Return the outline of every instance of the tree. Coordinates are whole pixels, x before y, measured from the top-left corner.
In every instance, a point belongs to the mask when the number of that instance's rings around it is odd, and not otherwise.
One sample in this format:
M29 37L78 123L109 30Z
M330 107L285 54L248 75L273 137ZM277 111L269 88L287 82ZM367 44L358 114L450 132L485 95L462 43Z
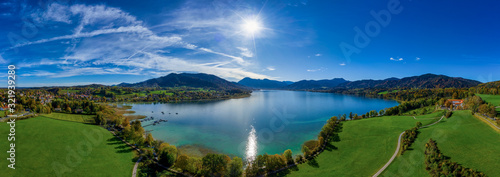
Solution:
M94 119L95 119L95 123L98 125L106 125L107 123L107 121L104 117L103 113L101 111L97 113Z
M285 150L283 155L286 160L287 163L290 164L294 162L293 160L292 151L290 149L286 149L288 150ZM321 136L320 138L322 138Z
M189 164L189 157L185 155L181 154L183 155L179 155L179 158L178 156L176 163L175 161L175 166L182 169L182 170L187 171Z
M282 155L278 155L280 154L277 154L273 155L269 155L266 162L266 168L269 172L272 171L277 170L285 166L286 162Z
M353 118L353 113L351 111L349 115L350 120L354 119Z
M418 128L422 127L422 123L421 122L417 122L416 125L417 129Z
M217 176L222 174L226 171L226 167L228 163L227 158L224 157L227 155L218 154L214 154L210 153L208 154L202 158L202 162L203 174L206 176Z
M152 146L153 140L154 142L154 139L151 133L148 133L146 137L145 142L147 145Z
M231 177L238 177L242 176L243 172L243 164L242 159L238 157L234 157L231 161L228 166L228 170L227 175Z
M174 165L176 158L174 153L169 151L169 150L164 149L159 152L158 160L159 158L159 163L167 167L172 167L170 166Z
M310 152L309 148L307 146L303 145L302 148L302 153L305 155L303 156L307 158L309 156Z
M450 108L452 106L452 102L448 100L447 100L444 105L445 107Z

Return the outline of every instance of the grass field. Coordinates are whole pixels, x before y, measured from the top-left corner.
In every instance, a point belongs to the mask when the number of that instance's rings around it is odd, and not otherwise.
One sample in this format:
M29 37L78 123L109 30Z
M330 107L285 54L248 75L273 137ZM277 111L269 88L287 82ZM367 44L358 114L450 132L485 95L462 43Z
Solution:
M431 118L441 117L441 112L431 114L422 116L416 116L417 120L410 116L388 116L366 119L344 122L342 132L339 134L340 138L340 142L333 142L333 147L328 150L326 150L313 161L299 165L297 168L292 170L287 176L371 176L388 161L393 154L397 144L398 135L405 130L414 127L416 122L421 121L424 125L437 121Z
M470 111L455 111L452 117L445 119L441 122L437 124L427 128L420 129L420 133L411 147L413 150L406 151L404 155L397 157L381 176L429 176L425 169L424 156L425 143L431 138L437 141L439 148L444 155L451 158L451 161L457 162L468 168L476 169L490 176L494 176L500 174L500 160L497 158L500 153L500 133L494 131L487 125L471 115Z
M430 106L429 106L408 111L402 114L403 115L421 115L430 114L434 112L435 108L435 107L436 106L432 105Z
M479 96L480 96L483 100L489 103L491 103L496 106L500 106L500 95L496 95L480 94L475 94Z
M394 90L390 91L386 91L380 92L377 94L381 94L394 93L399 91L401 90Z
M150 94L162 94L165 93L163 94L171 96L174 94L170 92L167 92L167 90L157 90L155 91L151 91Z
M41 116L16 122L15 142L16 152L16 160L15 171L6 167L10 162L6 160L8 155L9 142L6 141L9 128L6 123L0 123L0 134L5 136L5 140L0 141L1 160L0 162L1 170L1 176L58 176L58 172L63 176L81 177L94 176L120 176L127 177L131 176L133 165L134 152L122 142L106 130L97 126L73 122L57 120Z
M54 113L43 115L46 117L52 118L54 119L70 121L83 123L87 123L91 124L95 123L94 117L96 116L94 115L89 115L75 114L71 114L52 112Z

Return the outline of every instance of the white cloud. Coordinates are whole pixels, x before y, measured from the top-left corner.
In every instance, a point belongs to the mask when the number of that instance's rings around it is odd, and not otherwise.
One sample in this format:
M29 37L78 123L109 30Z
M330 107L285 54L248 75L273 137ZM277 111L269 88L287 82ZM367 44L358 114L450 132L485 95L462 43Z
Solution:
M266 69L270 71L274 71L275 69L275 67L271 66L267 67Z
M403 58L399 58L399 59L391 57L390 60L395 61L403 61Z
M347 64L343 63L338 64L341 66L345 66Z
M317 57L323 56L321 55L323 54L318 54L320 53L314 55Z
M306 71L311 72L321 71L323 69L320 68L318 69L309 69Z
M252 50L251 52L248 48L240 47L235 47L240 50L241 50L241 55L247 57L253 57L253 55Z
M418 61L422 59L418 57L417 58L416 56L416 61Z

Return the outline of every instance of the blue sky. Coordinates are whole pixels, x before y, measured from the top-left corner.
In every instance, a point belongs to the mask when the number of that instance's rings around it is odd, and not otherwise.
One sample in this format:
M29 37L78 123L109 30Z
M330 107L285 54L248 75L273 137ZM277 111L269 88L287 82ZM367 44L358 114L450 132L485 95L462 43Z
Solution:
M94 83L113 84L124 82L137 82L171 73L188 72L199 72L213 74L235 82L245 77L288 80L344 78L348 80L397 78L432 73L467 78L484 82L500 80L500 14L495 12L500 8L500 1L444 1L416 0L355 1L347 0L317 1L307 0L273 1L174 1L152 0L130 1L74 1L66 0L40 1L6 1L0 2L0 59L2 78L6 78L6 65L16 64L18 86L32 86L77 85Z

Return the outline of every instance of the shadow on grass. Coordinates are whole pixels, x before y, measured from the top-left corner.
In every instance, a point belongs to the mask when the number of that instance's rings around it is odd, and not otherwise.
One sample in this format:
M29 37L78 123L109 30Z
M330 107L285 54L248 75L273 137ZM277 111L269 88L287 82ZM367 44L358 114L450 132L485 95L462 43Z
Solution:
M307 162L308 165L314 168L319 168L319 164L317 162L315 158L310 160Z
M113 147L116 149L117 149L116 153L128 153L133 151L133 149L127 145L122 141L116 137L112 137L107 140L108 141L107 145L115 146Z
M268 176L273 177L283 177L288 175L292 172L297 171L299 171L299 168L296 166L292 166L294 167L291 167L287 169L271 175Z
M123 144L124 145L116 146L115 149L124 149L129 148L127 145Z
M325 147L325 151L330 151L337 150L339 149L330 142L328 142Z
M118 150L117 153L128 153L134 151L132 149L128 148L126 149Z
M121 140L113 136L111 139L110 137L107 141L109 142L106 144L111 145L124 144Z

